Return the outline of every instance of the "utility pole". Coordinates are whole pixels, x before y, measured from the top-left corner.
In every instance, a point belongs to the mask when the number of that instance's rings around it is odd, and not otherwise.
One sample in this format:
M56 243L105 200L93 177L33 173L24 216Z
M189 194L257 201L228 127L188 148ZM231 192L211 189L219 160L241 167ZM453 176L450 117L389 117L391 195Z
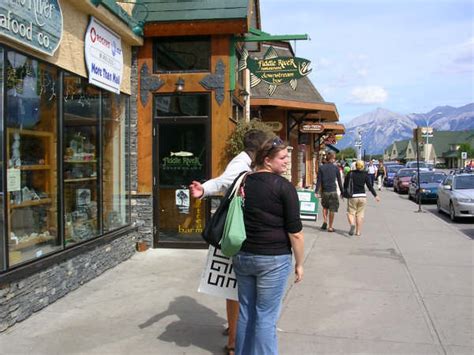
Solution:
M362 131L359 127L357 130L357 137L355 142L355 146L357 149L357 160L361 160L362 158Z

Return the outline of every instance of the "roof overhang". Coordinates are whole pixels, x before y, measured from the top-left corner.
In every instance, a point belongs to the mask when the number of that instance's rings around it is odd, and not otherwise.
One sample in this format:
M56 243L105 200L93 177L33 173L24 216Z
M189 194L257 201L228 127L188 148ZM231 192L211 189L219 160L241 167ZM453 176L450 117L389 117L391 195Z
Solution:
M255 98L251 97L250 105L253 107L260 106L265 106L288 110L295 114L299 114L304 115L304 119L310 119L333 122L337 122L339 119L339 115L335 103L316 103L268 98Z

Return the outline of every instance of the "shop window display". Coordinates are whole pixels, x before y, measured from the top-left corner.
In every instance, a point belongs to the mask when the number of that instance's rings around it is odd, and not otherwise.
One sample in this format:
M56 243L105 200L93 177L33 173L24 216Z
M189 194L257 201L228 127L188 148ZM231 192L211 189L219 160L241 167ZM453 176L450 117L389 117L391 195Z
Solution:
M86 80L78 76L64 73L64 91L63 104L64 108L63 133L63 185L65 242L67 246L93 238L100 234L100 224L99 175L99 132L101 91L97 88L88 84Z
M6 91L5 121L6 125L6 161L8 182L6 195L9 256L9 265L16 265L48 254L61 248L57 226L57 186L56 153L57 95L56 85L57 79L57 70L51 66L13 51L8 51L5 64L6 80L3 86Z
M104 232L114 230L130 223L130 208L127 196L127 191L129 175L126 163L129 151L129 146L126 134L128 130L128 98L123 95L119 95L107 92L103 94L103 165L103 220Z

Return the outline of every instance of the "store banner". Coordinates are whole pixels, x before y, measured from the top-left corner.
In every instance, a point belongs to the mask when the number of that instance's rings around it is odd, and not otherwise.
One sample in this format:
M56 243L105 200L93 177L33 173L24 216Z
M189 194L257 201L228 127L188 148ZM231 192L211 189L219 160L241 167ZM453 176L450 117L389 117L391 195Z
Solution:
M231 259L223 255L220 250L210 245L205 266L201 278L198 292L220 297L227 299L238 300L238 293L237 282L233 268Z
M93 17L91 17L85 36L85 59L89 77L89 83L109 91L119 94L122 79L123 65L123 55L121 42L121 38Z
M61 40L63 29L63 15L58 0L0 0L0 37L4 36L14 41L22 44L32 49L46 54L52 56L59 46Z

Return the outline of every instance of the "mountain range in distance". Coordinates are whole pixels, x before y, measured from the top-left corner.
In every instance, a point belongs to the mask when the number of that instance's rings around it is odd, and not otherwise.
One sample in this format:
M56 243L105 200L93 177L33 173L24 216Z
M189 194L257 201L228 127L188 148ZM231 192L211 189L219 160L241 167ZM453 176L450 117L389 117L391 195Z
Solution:
M362 130L362 148L366 154L380 154L392 143L399 140L410 139L413 135L413 128L420 126L429 126L438 131L461 131L474 129L474 102L461 107L441 106L435 108L427 113L416 113L404 115L381 108L359 116L353 119L345 125L346 133L336 146L339 150L349 147L354 147L358 130Z

